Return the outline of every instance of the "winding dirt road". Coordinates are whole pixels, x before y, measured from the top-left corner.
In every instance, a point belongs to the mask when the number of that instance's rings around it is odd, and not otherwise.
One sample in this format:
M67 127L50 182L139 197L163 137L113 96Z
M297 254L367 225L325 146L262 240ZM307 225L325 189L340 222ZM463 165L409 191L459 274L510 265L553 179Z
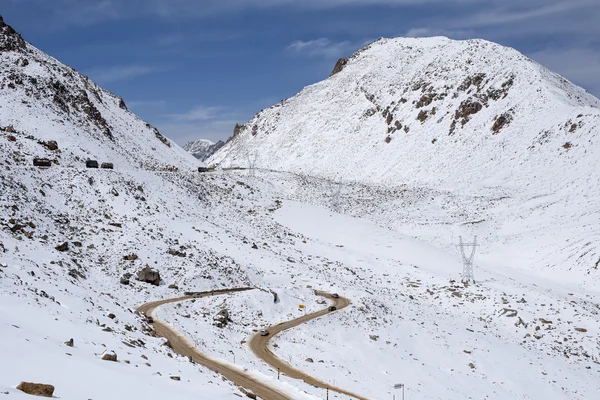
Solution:
M181 355L189 357L196 363L204 366L217 373L221 374L234 383L251 391L263 400L295 400L289 396L243 372L242 368L234 368L200 352L192 343L177 331L156 318L154 311L160 306L167 304L180 302L213 295L220 295L250 290L255 288L237 288L233 289L217 290L213 292L202 292L196 293L192 296L186 296L147 303L139 307L137 310L153 318L153 326L157 335L167 339L175 352ZM330 313L327 308L314 313L308 314L294 320L278 324L268 328L270 335L265 337L256 334L249 340L249 346L255 355L279 371L294 379L298 379L314 386L333 391L362 400L368 399L314 378L307 374L294 368L277 357L268 347L269 340L278 333ZM328 293L315 291L317 295L331 299L338 310L350 306L350 301L344 297L334 298Z
M183 336L178 332L166 324L158 320L153 313L159 306L193 299L207 296L211 296L213 292L203 292L192 296L187 296L148 303L138 308L139 311L153 318L153 326L157 335L167 339L175 352L181 355L189 357L196 363L204 366L215 372L220 374L236 384L250 390L262 399L269 400L294 400L294 399L265 384L258 381L249 375L237 369L232 368L228 365L220 362L202 353L195 347ZM214 291L214 295L219 295L249 290L253 288L245 288L243 289L235 289Z
M274 336L281 332L292 328L309 321L320 317L329 314L330 312L327 307L326 309L302 316L294 320L278 324L266 329L270 332L269 336L260 336L260 334L256 334L249 340L249 346L255 355L277 370L294 379L302 380L311 385L339 393L362 400L368 400L367 398L337 387L313 377L293 367L276 356L269 348L268 343ZM343 297L333 298L331 294L325 292L315 291L315 294L332 300L334 306L339 310L351 305L351 301Z

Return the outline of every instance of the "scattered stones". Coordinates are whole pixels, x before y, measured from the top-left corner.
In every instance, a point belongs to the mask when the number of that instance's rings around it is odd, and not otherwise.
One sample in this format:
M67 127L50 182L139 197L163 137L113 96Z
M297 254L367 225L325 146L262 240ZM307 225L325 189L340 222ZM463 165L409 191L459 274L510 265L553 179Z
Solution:
M55 387L51 385L27 382L21 382L17 387L17 389L27 394L42 397L53 397Z
M250 391L249 391L242 387L239 387L240 392L247 396L249 398L253 399L257 399L257 396L253 393Z
M253 242L252 249L258 249L258 246L254 243Z
M305 361L310 363L314 363L314 360L311 358L307 358Z
M175 381L179 381L181 380L180 376L170 376L170 380L171 379Z
M575 331L582 333L586 333L588 332L587 329L583 328L575 328Z
M377 341L379 337L378 335L369 335L369 338L374 341Z
M469 363L468 365L471 369L475 369L476 368L474 364L475 363Z
M55 247L56 250L60 252L65 252L69 250L69 246L68 242L65 242Z
M180 257L184 258L188 255L184 252L182 252L178 250L174 249L170 249L166 252L171 255Z
M110 350L112 351L106 351L101 355L101 359L107 361L117 362L117 355L114 351Z
M501 315L509 318L513 318L517 316L518 313L517 310L506 308L504 308L502 313Z
M138 280L143 282L153 284L151 285L159 286L161 280L160 275L158 271L153 269L148 266L146 266L146 267L139 271L137 277Z
M116 318L115 314L111 313L110 313L106 316L111 319L115 319Z
M138 255L134 253L131 254L123 256L123 260L126 261L134 261L138 259Z
M130 283L130 279L132 275L131 273L125 273L120 279L120 283L124 285L129 285Z
M178 285L174 284L170 284L168 287L169 289L173 289L177 290L179 289Z

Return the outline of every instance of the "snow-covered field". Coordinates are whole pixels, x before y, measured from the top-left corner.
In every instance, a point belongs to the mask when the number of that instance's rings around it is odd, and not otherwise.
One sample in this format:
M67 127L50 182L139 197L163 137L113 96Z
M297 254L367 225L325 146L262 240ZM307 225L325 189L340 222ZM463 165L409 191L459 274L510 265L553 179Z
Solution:
M371 398L388 398L394 383L405 383L411 398L543 398L590 399L600 390L599 294L582 286L571 288L549 275L545 279L529 276L508 265L498 268L485 262L478 263L475 272L479 284L465 288L458 283L462 266L456 249L435 247L384 225L349 214L370 214L362 207L360 194L344 188L346 214L333 213L329 185L284 174L260 173L254 178L235 173L195 174L77 171L66 168L35 172L16 168L2 175L5 189L15 182L25 183L8 198L2 198L2 209L11 210L11 204L20 204L12 214L15 222L3 221L0 284L4 355L27 355L0 378L0 384L12 394L20 380L37 380L55 384L60 398L78 398L93 389L93 374L80 374L83 365L92 364L113 386L113 398L128 398L112 374L120 375L134 391L135 380L151 377L160 389L148 391L148 399L160 398L160 390L180 389L182 398L202 384L206 398L227 398L235 389L210 373L177 358L166 357L168 350L160 341L140 334L144 323L130 311L148 300L174 297L187 290L250 286L276 291L282 300L275 305L271 292L258 290L163 306L157 314L183 332L205 353L271 377L276 373L253 356L244 343L256 329L300 316L297 304L305 304L309 312L322 306L310 288L340 293L352 300L352 306L284 333L273 341L275 354L324 380ZM158 268L164 281L158 288L131 279L131 286L119 285L119 277L126 271L135 272L146 263ZM232 322L223 328L214 327L213 318L223 307L229 310ZM116 351L122 363L114 364L98 359L105 346ZM322 391L282 377L283 381L318 398ZM130 348L120 342L128 337L144 340L146 348ZM64 241L82 243L63 254L53 248ZM80 379L64 381L52 366L59 366ZM12 233L10 227L29 220L35 225ZM38 192L44 181L57 182L43 196ZM95 197L89 197L88 178L94 176ZM72 336L76 340L74 350L61 344ZM169 248L186 252L185 257L170 255ZM505 308L517 311L515 318L502 315ZM71 270L80 271L87 279L69 276ZM135 253L139 259L127 262L123 256ZM168 375L182 375L182 382L170 381ZM148 356L153 367L147 367L140 354ZM145 200L139 199L138 186L142 186ZM437 206L433 203L424 213L433 213ZM133 332L125 331L125 324L139 329ZM102 323L116 331L102 332ZM114 321L105 317L110 311L116 315ZM112 221L122 223L121 228L108 224Z

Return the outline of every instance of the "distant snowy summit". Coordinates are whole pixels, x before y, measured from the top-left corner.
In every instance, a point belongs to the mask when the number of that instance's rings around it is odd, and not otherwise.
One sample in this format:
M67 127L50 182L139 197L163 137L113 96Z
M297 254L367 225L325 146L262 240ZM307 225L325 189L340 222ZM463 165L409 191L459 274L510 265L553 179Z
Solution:
M10 165L31 165L34 157L48 158L55 166L80 166L89 159L113 163L116 169L129 168L138 168L169 171L195 169L200 163L189 154L163 135L158 130L129 111L123 99L96 85L92 80L44 53L28 43L0 17L0 138L5 137L9 140L0 140L1 162Z
M471 185L525 187L534 176L537 183L566 182L571 179L596 174L594 166L599 161L600 101L584 90L513 49L483 40L456 41L441 37L380 39L337 63L330 78L305 88L295 96L258 113L254 118L239 128L225 146L207 161L226 167L247 165L249 152L257 155L256 166L331 178L397 184L412 183L449 187L462 187Z
M201 161L205 161L226 144L222 140L215 143L209 140L204 139L200 139L200 140L189 142L182 148L190 153L196 158Z

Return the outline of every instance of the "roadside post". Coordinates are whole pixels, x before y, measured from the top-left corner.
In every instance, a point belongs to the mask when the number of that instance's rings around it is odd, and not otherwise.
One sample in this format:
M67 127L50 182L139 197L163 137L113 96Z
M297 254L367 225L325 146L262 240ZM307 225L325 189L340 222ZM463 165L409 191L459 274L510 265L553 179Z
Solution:
M406 386L402 383L398 384L395 384L393 388L396 389L402 389L402 400L404 400L404 386ZM395 400L395 395L393 395L393 399Z
M280 369L279 367L277 371L278 373L278 381L280 378Z
M328 400L329 398L329 389L327 386L326 391L326 399Z

